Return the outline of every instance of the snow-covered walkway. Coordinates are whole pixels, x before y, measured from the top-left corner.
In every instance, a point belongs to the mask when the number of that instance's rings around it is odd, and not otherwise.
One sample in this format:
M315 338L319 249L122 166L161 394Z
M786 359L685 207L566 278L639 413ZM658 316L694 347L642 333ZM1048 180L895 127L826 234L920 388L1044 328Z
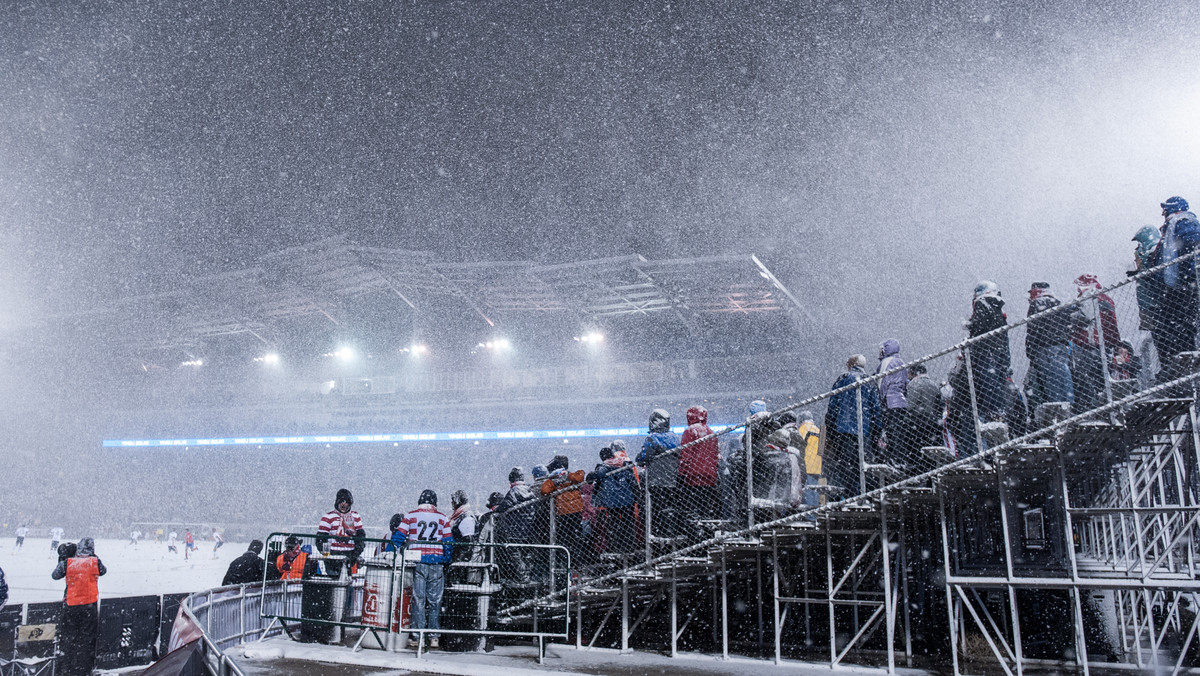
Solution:
M296 643L283 637L229 649L227 653L248 676L294 676L318 674L333 676L389 676L393 674L441 674L457 676L548 676L552 674L635 676L654 674L665 676L700 676L730 674L765 676L784 674L829 674L828 667L789 662L781 668L769 661L740 658L725 660L710 655L686 654L673 658L653 653L638 652L623 654L611 649L577 649L563 645L548 645L544 664L537 664L536 648L529 646L500 646L492 653L454 653L434 651L417 658L414 651L390 652L366 649L356 652L341 647ZM882 674L886 671L847 666L838 669L843 673ZM898 669L901 674L927 674L920 670Z

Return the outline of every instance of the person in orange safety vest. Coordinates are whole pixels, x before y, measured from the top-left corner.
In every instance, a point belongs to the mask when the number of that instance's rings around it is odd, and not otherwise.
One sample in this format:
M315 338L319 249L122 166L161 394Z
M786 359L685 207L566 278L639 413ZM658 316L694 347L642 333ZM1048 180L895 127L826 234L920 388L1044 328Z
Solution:
M289 580L297 580L302 578L307 558L307 553L301 549L301 540L295 536L289 536L285 542L286 550L276 558L275 567L280 575L280 579Z
M94 552L94 542L92 538L84 538L79 542L75 556L61 559L51 575L54 580L66 579L65 603L58 629L63 657L56 672L68 676L89 676L94 667L98 632L98 578L107 572L104 565Z

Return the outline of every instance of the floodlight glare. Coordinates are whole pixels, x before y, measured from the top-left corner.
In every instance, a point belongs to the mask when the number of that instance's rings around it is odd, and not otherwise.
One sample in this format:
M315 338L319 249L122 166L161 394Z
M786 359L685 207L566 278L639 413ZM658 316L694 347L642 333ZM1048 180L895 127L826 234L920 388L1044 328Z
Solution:
M578 342L596 344L604 341L604 335L596 330L583 335L574 337L574 340Z
M268 353L262 356L253 358L255 362L260 362L266 365L277 365L280 361L280 356L276 353Z
M203 364L203 360L198 358L187 360L182 362L180 366L201 367Z
M506 351L511 348L511 344L509 340L505 338L497 338L485 342L479 343L478 346L494 352Z
M342 361L351 361L356 357L354 350L346 345L337 349L333 354L337 358Z
M423 344L414 344L407 350L415 356L418 356L428 354L428 347Z

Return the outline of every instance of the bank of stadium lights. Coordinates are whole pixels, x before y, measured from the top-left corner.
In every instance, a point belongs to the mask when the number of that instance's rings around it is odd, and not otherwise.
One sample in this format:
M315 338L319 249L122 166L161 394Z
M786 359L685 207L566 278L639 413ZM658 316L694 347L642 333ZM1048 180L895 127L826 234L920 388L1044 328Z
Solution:
M254 362L270 366L278 365L280 361L280 356L276 353L268 353L254 358Z
M511 344L509 340L505 338L498 338L480 343L477 346L494 352L502 352L511 349Z
M423 356L428 354L429 350L426 345L418 343L407 347L400 348L399 352L410 354L414 356Z
M574 341L587 344L597 344L602 343L605 339L604 335L599 332L593 331L580 336L574 336Z
M203 360L199 358L194 358L182 362L181 366L185 367L189 367L198 368L203 366Z
M340 361L345 362L353 361L357 355L353 348L346 346L342 346L331 352L326 353L322 356L335 358Z

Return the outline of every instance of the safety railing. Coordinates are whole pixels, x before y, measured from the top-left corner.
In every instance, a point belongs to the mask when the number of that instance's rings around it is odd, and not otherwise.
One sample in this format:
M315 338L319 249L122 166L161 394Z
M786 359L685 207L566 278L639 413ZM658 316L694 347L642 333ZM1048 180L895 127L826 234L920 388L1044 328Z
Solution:
M305 641L343 644L347 628L360 632L353 648L404 649L404 635L413 635L409 643L421 655L432 636L456 645L454 649L471 650L498 636L537 638L540 648L546 638L565 638L569 635L570 599L530 605L524 614L498 616L497 607L519 605L567 589L571 578L571 555L565 546L492 542L492 528L485 516L480 539L447 543L406 539L398 547L387 539L357 538L343 540L343 554L329 548L336 539L306 533L273 533L267 538L268 574L283 576L261 596L260 615L290 635Z
M765 405L739 425L713 433L695 424L681 440L665 429L649 432L642 450L629 450L617 439L601 451L602 462L576 482L562 457L548 467L551 476L534 483L546 495L506 505L499 517L501 527L528 519L522 512L534 511L540 538L571 550L587 580L696 549L700 543L758 530L757 525L803 516L815 509L857 499L885 486L927 476L940 468L1022 439L1028 443L1061 428L1061 421L1113 420L1150 388L1189 376L1188 360L1195 350L1200 303L1193 252L1163 265L1148 263L1124 280L1102 287L1094 275L1083 274L1065 291L1040 282L1032 283L1025 298L1009 305L995 285L981 284L968 307L971 316L963 322L966 340L905 364L894 340L882 342L878 361L853 358L830 390L769 412ZM581 493L590 493L590 504L567 535L561 525L561 501L574 502ZM692 410L688 423L702 421L705 412ZM1154 390L1157 397L1179 393L1170 387Z
M251 584L217 588L190 595L181 601L181 612L198 628L203 632L200 638L205 663L210 672L218 676L242 676L242 672L224 651L238 644L253 640L258 640L283 633L281 628L263 618L260 612L262 600L269 596L278 582L268 582L263 584Z

